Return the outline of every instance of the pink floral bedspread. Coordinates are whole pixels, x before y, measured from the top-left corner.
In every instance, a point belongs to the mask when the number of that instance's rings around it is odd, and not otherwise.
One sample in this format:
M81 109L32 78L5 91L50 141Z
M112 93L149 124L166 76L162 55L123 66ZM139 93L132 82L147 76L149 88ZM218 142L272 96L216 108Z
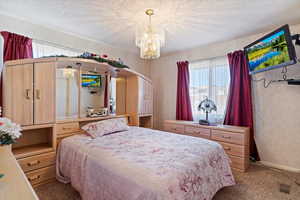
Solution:
M149 129L134 127L130 127L129 131L119 132L94 139L85 135L78 135L67 138L62 141L58 150L57 165L57 177L59 181L66 183L71 182L72 186L80 193L83 200L208 200L212 199L216 192L223 187L234 185L235 183L229 164L229 160L222 147L217 143L208 140Z

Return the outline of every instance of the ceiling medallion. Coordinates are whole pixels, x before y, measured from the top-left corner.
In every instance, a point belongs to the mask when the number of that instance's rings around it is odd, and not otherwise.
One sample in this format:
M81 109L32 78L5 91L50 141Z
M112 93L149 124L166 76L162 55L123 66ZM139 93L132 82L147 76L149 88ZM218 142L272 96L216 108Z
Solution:
M148 9L144 12L149 16L149 21L147 25L140 27L137 28L136 35L136 44L140 49L140 57L143 59L156 59L160 57L160 48L164 46L165 44L165 35L164 30L159 28L158 26L154 26L152 23L151 18L154 14L154 10L152 9Z

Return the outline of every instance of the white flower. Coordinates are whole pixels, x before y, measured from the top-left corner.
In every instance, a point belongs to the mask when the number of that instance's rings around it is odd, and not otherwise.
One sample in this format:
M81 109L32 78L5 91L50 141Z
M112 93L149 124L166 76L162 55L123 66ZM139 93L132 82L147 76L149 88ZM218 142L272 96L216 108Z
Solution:
M0 118L0 135L6 134L10 136L14 140L19 138L22 135L21 132L22 129L21 129L20 125L17 124L12 122L10 119L6 118Z

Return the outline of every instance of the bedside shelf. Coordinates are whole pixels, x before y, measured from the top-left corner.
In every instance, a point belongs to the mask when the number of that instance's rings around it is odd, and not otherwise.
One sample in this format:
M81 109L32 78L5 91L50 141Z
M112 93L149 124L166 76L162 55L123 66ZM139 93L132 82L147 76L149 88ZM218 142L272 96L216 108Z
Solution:
M50 125L46 125L22 127L23 128L22 132L22 136L18 139L17 143L13 144L12 147L12 151L16 158L19 159L28 157L54 151L56 150L56 142L55 137L54 126L49 124Z
M44 143L42 144L37 144L23 147L15 148L12 151L16 158L18 159L27 157L36 155L53 151L55 151L55 149L51 147L50 148L48 143Z

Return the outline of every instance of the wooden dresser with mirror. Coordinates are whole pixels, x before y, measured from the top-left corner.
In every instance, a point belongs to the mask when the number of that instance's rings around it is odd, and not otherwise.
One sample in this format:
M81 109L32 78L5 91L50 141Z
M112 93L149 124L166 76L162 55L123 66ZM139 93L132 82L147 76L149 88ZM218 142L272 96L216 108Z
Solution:
M12 148L13 153L22 169L25 173L29 181L34 187L55 180L56 149L59 142L64 138L81 132L80 127L87 123L106 119L122 117L127 118L130 125L152 128L153 120L153 90L151 80L144 76L130 69L125 68L123 69L116 68L104 63L99 63L93 60L74 58L54 57L50 58L28 59L10 61L6 62L3 74L3 115L22 126L22 136ZM103 116L87 117L88 111L95 110L105 110L106 107L107 114Z

